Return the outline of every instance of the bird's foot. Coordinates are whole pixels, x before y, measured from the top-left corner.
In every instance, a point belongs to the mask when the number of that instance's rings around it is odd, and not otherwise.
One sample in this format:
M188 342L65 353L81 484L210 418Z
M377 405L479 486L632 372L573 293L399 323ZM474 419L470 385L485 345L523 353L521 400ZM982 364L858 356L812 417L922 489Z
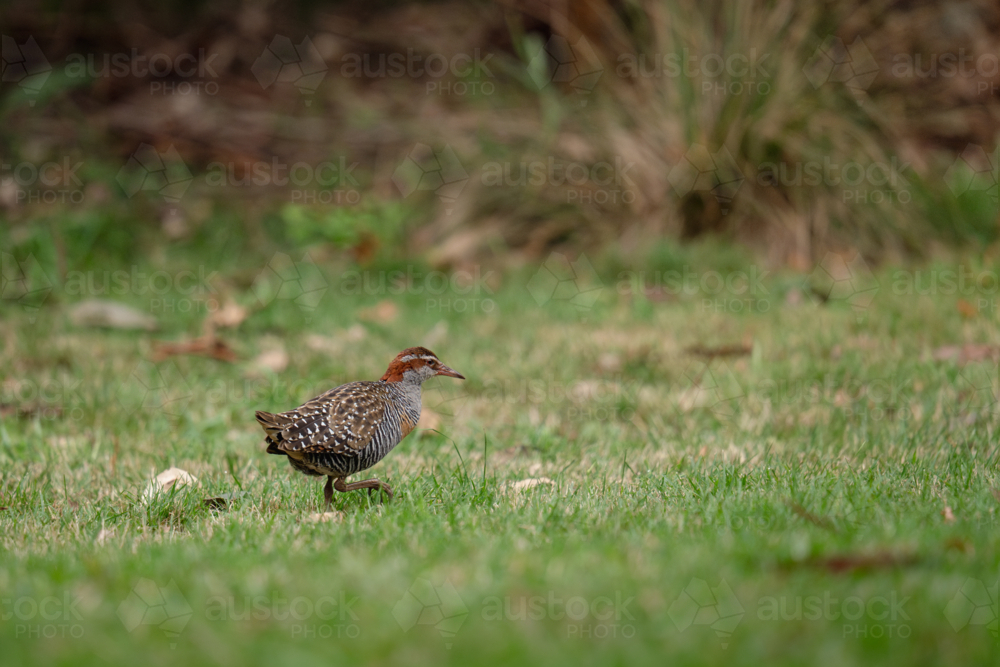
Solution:
M337 491L346 492L362 489L368 489L370 493L377 491L383 492L387 494L389 500L393 499L393 491L389 485L377 479L370 479L349 483L345 483L343 478L338 478L333 486Z

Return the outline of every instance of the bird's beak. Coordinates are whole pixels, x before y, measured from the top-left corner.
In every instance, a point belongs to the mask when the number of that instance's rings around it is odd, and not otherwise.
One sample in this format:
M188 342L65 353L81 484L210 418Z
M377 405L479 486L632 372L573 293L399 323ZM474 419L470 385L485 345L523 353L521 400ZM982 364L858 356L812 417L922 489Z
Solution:
M456 371L445 365L441 363L441 368L437 371L436 375L446 376L464 380L466 378Z

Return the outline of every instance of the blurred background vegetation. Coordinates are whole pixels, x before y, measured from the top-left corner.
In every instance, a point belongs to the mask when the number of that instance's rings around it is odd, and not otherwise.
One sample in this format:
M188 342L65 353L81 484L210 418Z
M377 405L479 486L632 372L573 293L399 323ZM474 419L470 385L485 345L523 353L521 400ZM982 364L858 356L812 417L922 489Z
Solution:
M0 90L0 215L4 247L33 253L65 279L67 256L90 263L196 245L215 250L250 244L308 246L324 258L371 267L416 259L446 270L476 265L517 266L543 259L553 250L587 253L598 261L654 266L683 243L735 244L772 266L808 272L827 252L861 253L871 262L921 259L954 249L989 254L997 237L997 133L1000 126L1000 7L986 0L922 2L659 0L504 0L496 2L93 2L8 2L0 18L4 68Z

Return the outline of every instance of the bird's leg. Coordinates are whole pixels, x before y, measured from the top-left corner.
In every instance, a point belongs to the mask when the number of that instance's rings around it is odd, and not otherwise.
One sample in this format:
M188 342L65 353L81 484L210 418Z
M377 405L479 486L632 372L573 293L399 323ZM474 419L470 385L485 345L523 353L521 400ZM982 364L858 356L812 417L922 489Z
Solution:
M333 491L334 477L328 475L328 480L324 488L325 508L328 512L331 506ZM340 478L337 479L340 481Z
M341 492L346 492L366 488L370 490L380 490L388 495L389 500L393 499L393 491L389 485L377 479L370 479L349 483L345 483L343 478L338 478L334 484L334 488Z

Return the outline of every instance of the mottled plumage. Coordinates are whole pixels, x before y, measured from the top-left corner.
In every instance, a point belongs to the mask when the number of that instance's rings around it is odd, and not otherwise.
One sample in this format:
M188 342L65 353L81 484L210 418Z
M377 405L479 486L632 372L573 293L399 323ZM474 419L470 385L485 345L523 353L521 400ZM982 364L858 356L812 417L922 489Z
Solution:
M464 379L460 374L441 363L433 352L421 347L407 348L396 357L380 380L353 382L332 389L291 411L275 414L259 411L255 415L265 432L268 453L287 456L292 467L308 475L328 477L325 493L326 503L330 505L333 489L348 491L361 488L382 489L392 498L392 489L376 478L348 484L343 479L376 464L416 427L421 411L421 384L437 374Z

